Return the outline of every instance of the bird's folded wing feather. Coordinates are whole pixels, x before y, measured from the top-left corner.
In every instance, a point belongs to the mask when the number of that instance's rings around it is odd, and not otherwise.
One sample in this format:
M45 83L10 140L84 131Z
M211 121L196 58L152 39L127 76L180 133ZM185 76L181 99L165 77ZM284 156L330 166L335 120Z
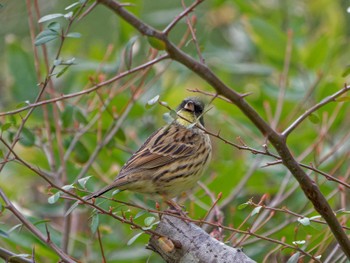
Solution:
M121 176L126 173L137 170L151 169L159 167L171 162L176 159L188 157L196 153L199 146L200 135L182 126L173 124L167 127L162 128L153 133L140 149L132 156L122 169L120 173Z

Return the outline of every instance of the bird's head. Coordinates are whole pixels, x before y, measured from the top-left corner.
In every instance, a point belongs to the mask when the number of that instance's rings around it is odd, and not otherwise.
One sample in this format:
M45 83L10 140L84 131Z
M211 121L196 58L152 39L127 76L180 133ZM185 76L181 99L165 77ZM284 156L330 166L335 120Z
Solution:
M198 121L199 120L200 124L204 126L203 113L205 105L203 101L196 97L190 97L185 99L184 99L177 109L177 113L179 116L176 121L178 123L184 126L188 126Z

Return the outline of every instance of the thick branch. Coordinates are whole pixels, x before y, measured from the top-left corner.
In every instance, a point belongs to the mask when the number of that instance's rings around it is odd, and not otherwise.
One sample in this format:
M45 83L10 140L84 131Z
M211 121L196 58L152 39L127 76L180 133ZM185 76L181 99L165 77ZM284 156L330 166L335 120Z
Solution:
M269 140L276 149L282 159L283 163L298 181L302 189L307 197L313 204L318 213L324 218L346 255L350 260L350 242L333 212L332 209L314 181L307 175L294 158L288 148L286 143L285 136L281 135L271 128L253 108L245 101L244 97L227 86L205 65L195 60L175 46L167 37L167 35L157 31L140 20L131 13L124 9L118 2L111 0L99 0L98 2L108 7L130 24L143 35L150 36L157 38L165 43L166 50L170 57L182 64L206 81L215 89L218 94L224 96L235 104Z
M255 262L244 254L242 250L230 247L219 241L213 238L207 233L199 227L192 223L186 222L178 218L170 216L162 216L162 220L155 230L162 235L170 237L178 242L178 245L169 240L164 240L164 238L159 238L159 236L152 236L148 245L147 248L152 250L161 255L166 262L216 262L239 263L251 263Z

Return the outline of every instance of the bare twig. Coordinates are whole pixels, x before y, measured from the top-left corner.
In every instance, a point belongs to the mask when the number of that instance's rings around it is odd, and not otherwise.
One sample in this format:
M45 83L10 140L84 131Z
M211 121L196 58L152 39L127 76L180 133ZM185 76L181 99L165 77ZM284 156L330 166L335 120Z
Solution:
M292 155L286 143L286 137L307 115L302 118L297 120L284 134L279 134L266 123L263 119L241 95L226 85L204 64L198 62L176 47L168 38L166 34L155 30L140 20L134 15L123 8L120 3L112 0L99 0L99 2L112 10L118 15L125 20L142 34L148 36L154 37L163 42L166 50L170 58L182 64L208 82L216 91L220 95L224 96L234 103L267 138L276 149L284 164L298 181L305 195L313 204L317 212L319 212L327 222L333 234L341 246L345 254L350 260L350 241L334 214L329 204L315 183L308 176ZM321 103L318 108L330 101L334 100L334 95ZM342 94L348 91L347 86L338 93Z

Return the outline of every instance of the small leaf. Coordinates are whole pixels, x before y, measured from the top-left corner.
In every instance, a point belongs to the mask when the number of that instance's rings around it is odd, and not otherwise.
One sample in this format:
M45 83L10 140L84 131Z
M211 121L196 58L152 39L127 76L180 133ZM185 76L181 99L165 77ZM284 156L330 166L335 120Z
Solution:
M128 247L129 246L134 243L137 239L138 238L144 233L142 232L141 232L137 234L130 239L127 243Z
M65 15L58 13L54 14L51 14L44 16L39 19L38 23L42 23L47 21L61 17L62 17Z
M35 43L34 41L35 46L38 46L46 43L55 39L59 37L59 35L58 33L51 30L45 30L40 33L39 33L35 39Z
M17 254L12 256L11 256L7 259L9 263L10 262L16 262L19 261L15 259L20 258L28 258L32 256L28 254Z
M83 124L87 124L88 122L86 118L79 108L75 108L74 113L74 119L78 122Z
M287 263L297 263L300 256L300 252L298 252L294 254L288 259Z
M251 216L255 216L254 215L259 213L262 207L263 206L258 206L254 208L251 214Z
M299 223L305 226L311 225L310 224L310 219L307 217L302 217L304 218L299 218L297 219Z
M76 2L66 7L65 6L65 10L68 10L80 4L79 2Z
M350 101L350 96L343 96L338 98L335 100L338 102L346 102Z
M117 189L112 192L112 196L116 195L122 191L119 189Z
M23 225L24 224L18 224L14 226L7 231L7 234L9 234L17 229L21 228Z
M321 216L319 215L311 217L310 216L310 220L313 220L321 218Z
M85 188L85 186L87 182L91 177L92 176L88 176L84 177L78 180L79 185L83 188Z
M152 224L155 220L156 218L152 216L145 218L144 220L144 224L147 226L153 225Z
M96 232L99 225L99 214L94 214L92 218L91 224L90 227L92 233L95 233Z
M65 218L66 217L79 205L80 201L76 201L67 211L65 214Z
M310 121L315 124L318 124L320 121L319 117L317 115L313 113L311 113L308 118L309 118Z
M12 123L6 123L1 126L1 131L3 132L9 129L12 125Z
M72 184L68 185L66 185L62 186L62 189L66 191L70 191L70 190L75 188L76 187Z
M163 115L163 119L167 124L171 124L174 120L174 118L169 114L171 113L166 113L164 114Z
M65 17L63 18L66 18L68 20L73 16L73 12L69 12L63 16Z
M57 202L57 201L60 197L61 195L61 191L58 191L58 192L48 198L48 202L49 204L53 204Z
M85 146L84 144L79 141L78 141L75 146L74 151L74 157L75 161L81 164L82 164L86 163L89 159L90 158L90 154L88 150Z
M47 223L51 222L51 220L47 219L43 220L40 220L33 223L33 225L37 226L44 223L44 224Z
M125 48L124 53L124 61L127 69L130 70L131 66L132 66L133 48L133 47L135 43L138 38L137 36L133 36L128 42Z
M62 59L55 59L53 63L54 67L55 66L61 65L62 61Z
M249 205L249 202L244 202L246 203L241 204L238 206L238 210L241 210L245 208Z
M0 236L7 238L9 237L8 233L7 233L4 231L0 229Z
M73 33L68 33L66 36L66 37L71 38L80 38L81 37L81 33L77 32L71 32Z
M74 64L75 60L75 57L73 57L69 59L64 61L63 64L68 65L74 65L75 63Z
M2 149L0 149L0 158L4 158L4 155ZM0 206L1 208L1 203Z
M306 241L304 240L301 240L297 241L293 241L292 243L295 245L302 245L306 243Z
M158 50L164 50L166 49L166 45L164 41L161 40L154 37L148 36L147 39L150 45L154 48Z
M27 106L31 103L29 101L26 101L22 102L16 105L16 109L19 109Z
M126 137L125 133L123 129L119 128L115 136L116 136L116 138L122 141L123 142L125 142L126 141Z
M57 73L56 78L59 78L60 77L68 70L69 66L67 66L65 67Z
M35 135L28 129L24 127L23 127L20 140L19 142L24 146L29 147L33 146L35 142Z
M156 96L149 100L148 101L146 104L146 108L150 108L154 105L159 101L159 97L161 96L157 95Z
M134 219L136 219L147 213L147 211L146 210L142 210L138 212L134 217Z
M178 116L176 111L175 110L171 110L169 113L170 115L173 119L177 119Z
M64 110L61 117L62 119L62 124L64 128L70 127L73 123L73 110L74 110L73 106L69 105L67 105Z
M347 77L350 73L350 65L347 65L341 76L343 77Z
M60 33L61 25L57 22L52 22L46 27L53 32L57 33L58 34Z

